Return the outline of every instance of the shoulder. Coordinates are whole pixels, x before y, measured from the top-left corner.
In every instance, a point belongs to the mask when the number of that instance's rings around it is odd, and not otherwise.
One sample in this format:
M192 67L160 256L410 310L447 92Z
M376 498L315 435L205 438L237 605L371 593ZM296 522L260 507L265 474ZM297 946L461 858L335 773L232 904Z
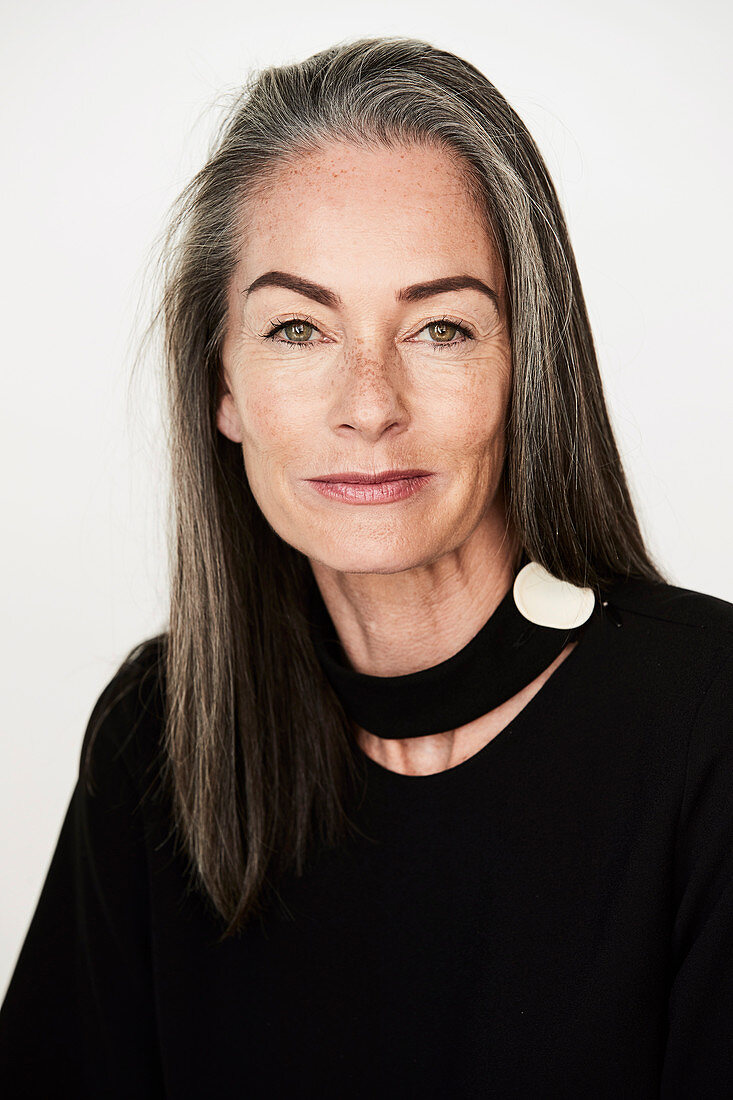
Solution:
M715 684L714 696L718 697L729 720L732 710L730 692L719 691L729 685L733 662L733 603L707 593L674 585L637 578L618 578L604 591L603 598L615 612L615 619L623 629L607 628L608 656L636 682L638 691L647 697L667 700L669 706L695 710Z
M693 632L702 631L723 643L733 640L733 603L706 593L666 583L657 583L639 578L617 578L608 589L607 598L617 607L634 616L654 619L666 624L691 628Z
M79 774L90 794L110 780L110 776L124 773L137 786L158 759L162 748L161 737L165 712L165 691L164 687L166 632L140 641L124 658L96 700L87 723L80 754Z

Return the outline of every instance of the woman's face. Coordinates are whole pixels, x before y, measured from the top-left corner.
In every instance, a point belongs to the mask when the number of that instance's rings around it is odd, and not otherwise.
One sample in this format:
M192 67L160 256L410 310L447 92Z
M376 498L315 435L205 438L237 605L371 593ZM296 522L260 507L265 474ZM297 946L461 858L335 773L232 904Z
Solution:
M503 531L503 503L498 492L504 453L504 427L511 382L510 342L501 265L452 157L429 147L367 150L336 143L287 166L247 207L247 228L237 268L229 289L228 326L222 352L223 376L217 418L218 430L241 445L248 482L264 515L277 534L309 558L341 572L395 573L430 563L458 548L484 524ZM416 467L432 474L405 496L367 503L324 494L309 480L347 471L373 474ZM473 280L472 285L440 285L456 278Z

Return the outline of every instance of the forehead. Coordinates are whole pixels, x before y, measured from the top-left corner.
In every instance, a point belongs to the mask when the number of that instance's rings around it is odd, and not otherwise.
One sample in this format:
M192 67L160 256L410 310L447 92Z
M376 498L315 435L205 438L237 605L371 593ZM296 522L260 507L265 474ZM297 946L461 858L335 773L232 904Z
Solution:
M444 265L477 268L496 277L498 260L482 212L478 209L457 155L431 145L366 148L345 143L334 143L302 155L281 166L251 195L244 208L241 263L251 277L272 266L289 270L298 264L303 274L311 274L319 263L353 270L356 264L419 270L417 277L428 278L445 274Z

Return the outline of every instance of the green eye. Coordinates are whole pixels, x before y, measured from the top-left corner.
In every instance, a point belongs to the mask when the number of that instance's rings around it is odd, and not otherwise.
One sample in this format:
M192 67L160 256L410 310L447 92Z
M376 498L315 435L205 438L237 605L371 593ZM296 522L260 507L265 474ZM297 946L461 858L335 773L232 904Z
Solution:
M449 322L440 321L434 322L427 326L431 331L433 335L438 337L438 342L449 342L454 339L457 332L459 331L458 326ZM446 336L446 330L448 335Z
M314 326L304 321L296 321L298 320L285 323L281 326L281 330L290 342L303 343L307 343L313 331L315 331Z
M312 322L296 317L276 324L265 334L264 338L287 347L301 346L306 347L317 347L320 342L311 340L312 334L320 331ZM416 341L430 344L433 348L456 347L474 339L473 334L464 326L443 317L424 324L421 333L429 333L429 338ZM284 333L284 338L278 339L278 333Z
M446 318L439 318L426 324L420 333L428 333L427 338L423 339L418 336L417 342L431 345L434 349L443 348L456 348L473 339L472 333L464 326L456 322L453 322Z
M283 348L294 347L315 348L319 346L320 341L311 339L312 334L319 331L315 325L304 318L295 317L284 321L277 321L268 332L264 334L264 338L275 344L279 344ZM285 333L284 338L279 338L278 333Z

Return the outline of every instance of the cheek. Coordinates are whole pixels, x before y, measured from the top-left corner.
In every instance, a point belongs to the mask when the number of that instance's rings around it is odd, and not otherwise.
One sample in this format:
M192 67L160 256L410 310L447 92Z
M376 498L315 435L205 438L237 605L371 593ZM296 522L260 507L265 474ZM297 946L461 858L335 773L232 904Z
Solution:
M475 371L459 385L442 394L442 400L436 406L432 420L436 442L449 452L468 462L482 460L487 452L500 454L504 443L506 415L510 391L511 373L504 367L499 368L494 364Z
M280 391L271 384L258 386L255 380L247 388L246 393L240 395L239 405L244 433L244 446L255 452L284 453L293 447L308 430L308 416L306 407L289 388L287 392Z

